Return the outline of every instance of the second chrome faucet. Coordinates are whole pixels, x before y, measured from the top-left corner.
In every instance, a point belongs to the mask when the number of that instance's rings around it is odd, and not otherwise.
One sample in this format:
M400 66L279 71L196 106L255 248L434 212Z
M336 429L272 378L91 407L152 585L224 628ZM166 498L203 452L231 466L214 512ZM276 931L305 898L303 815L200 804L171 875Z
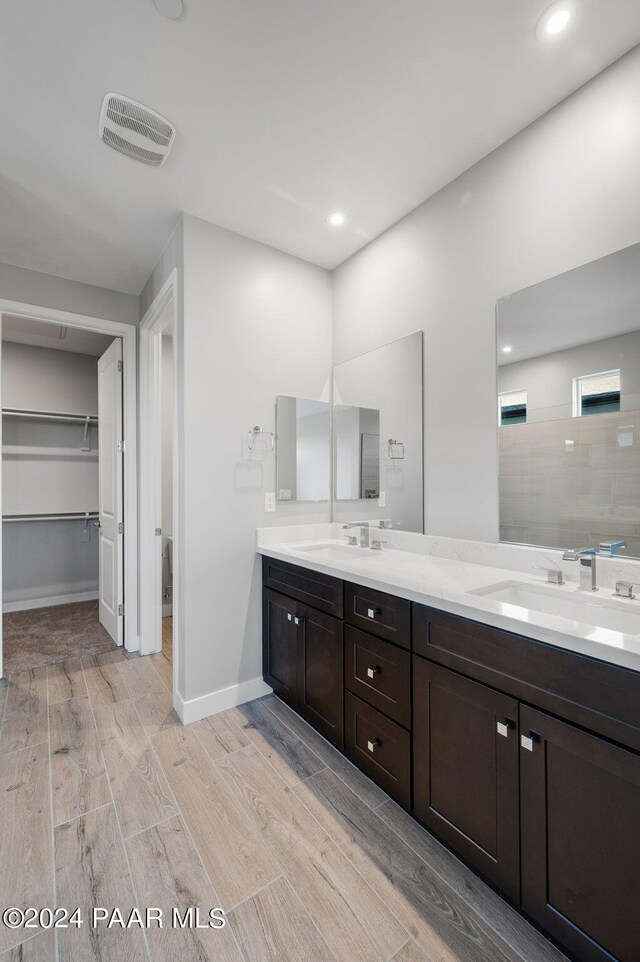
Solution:
M563 560L567 560L578 561L580 566L580 590L587 591L597 591L596 572L596 557L597 553L595 549L585 548L583 549L570 549L565 551L563 555Z

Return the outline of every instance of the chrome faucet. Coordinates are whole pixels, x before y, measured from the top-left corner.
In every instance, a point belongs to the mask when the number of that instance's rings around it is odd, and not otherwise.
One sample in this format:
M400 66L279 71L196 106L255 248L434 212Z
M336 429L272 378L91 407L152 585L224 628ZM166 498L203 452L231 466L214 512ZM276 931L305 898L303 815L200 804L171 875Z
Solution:
M343 530L349 530L358 527L360 530L360 540L359 542L361 547L368 548L370 543L370 527L369 522L348 522L343 525Z
M628 542L624 540L620 540L615 542L606 542L598 544L600 553L613 557L616 556L618 550L628 548Z
M585 548L583 549L569 549L564 552L563 556L563 560L579 561L580 565L580 582L579 589L585 591L597 591L596 576L596 549Z

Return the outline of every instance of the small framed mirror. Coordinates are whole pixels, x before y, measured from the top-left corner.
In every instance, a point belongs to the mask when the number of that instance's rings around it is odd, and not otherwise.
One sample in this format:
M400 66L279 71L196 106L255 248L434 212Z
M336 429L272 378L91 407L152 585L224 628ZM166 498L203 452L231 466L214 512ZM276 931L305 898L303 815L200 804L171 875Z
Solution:
M279 395L276 400L276 492L278 501L318 502L330 500L331 458L331 410L328 402Z

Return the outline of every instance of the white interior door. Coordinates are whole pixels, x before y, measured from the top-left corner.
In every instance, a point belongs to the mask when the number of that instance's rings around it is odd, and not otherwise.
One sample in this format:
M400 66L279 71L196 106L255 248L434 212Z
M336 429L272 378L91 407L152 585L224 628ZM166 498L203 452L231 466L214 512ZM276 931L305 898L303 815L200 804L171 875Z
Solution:
M123 645L123 489L122 400L122 342L118 337L98 361L99 475L99 621L118 645Z

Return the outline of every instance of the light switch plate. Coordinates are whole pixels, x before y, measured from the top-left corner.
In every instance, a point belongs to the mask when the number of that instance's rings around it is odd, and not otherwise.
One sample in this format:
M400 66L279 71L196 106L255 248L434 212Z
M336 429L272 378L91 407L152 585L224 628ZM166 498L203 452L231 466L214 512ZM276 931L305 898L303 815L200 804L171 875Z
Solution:
M276 498L275 491L271 493L265 493L264 500L264 507L265 513L274 513L276 510Z
M386 494L383 490L379 492L378 505L380 508L385 507L386 503Z

